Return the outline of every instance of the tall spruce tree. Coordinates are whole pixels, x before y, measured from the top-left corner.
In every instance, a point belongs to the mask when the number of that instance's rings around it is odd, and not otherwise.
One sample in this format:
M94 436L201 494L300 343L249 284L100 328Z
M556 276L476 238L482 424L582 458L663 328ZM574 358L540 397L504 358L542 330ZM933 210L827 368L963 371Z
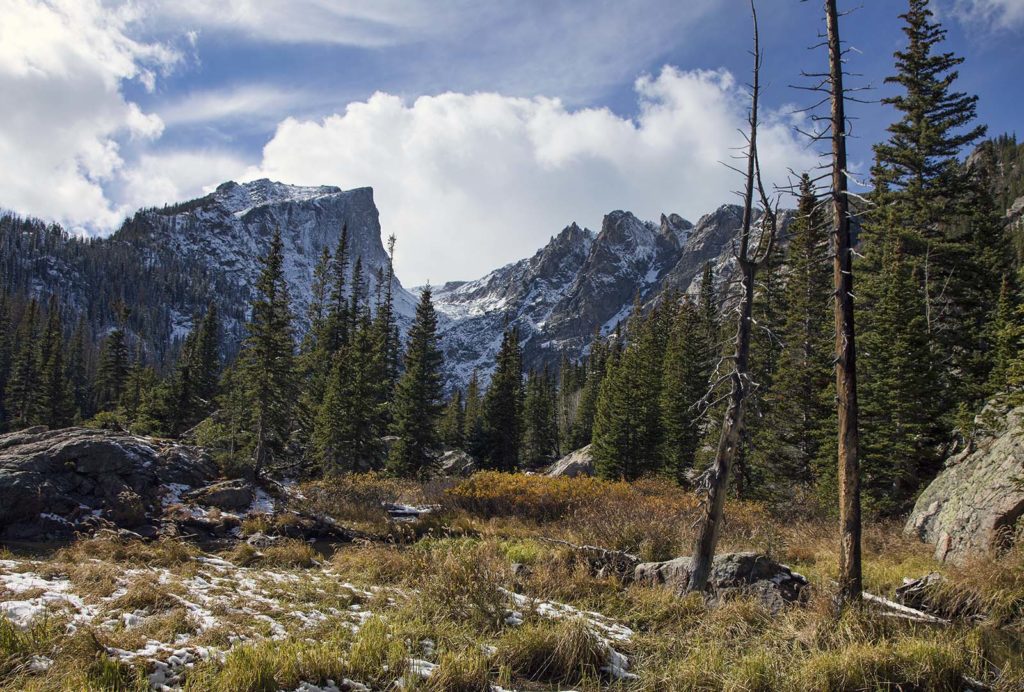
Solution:
M661 431L660 420L661 364L664 355L663 326L659 311L653 311L644 318L637 305L630 320L629 331L631 340L617 361L610 364L601 385L594 422L592 449L596 474L603 478L632 480L661 469Z
M10 312L9 297L7 291L0 286L0 431L6 431L9 417L6 399L12 364L12 326Z
M877 273L894 225L900 231L905 261L917 267L923 285L925 329L934 343L933 358L942 365L940 390L932 414L947 421L959 402L975 403L983 396L988 363L984 328L998 293L1000 275L1007 252L992 200L958 158L961 152L984 135L985 126L975 125L977 97L953 90L963 58L940 50L947 33L934 18L928 0L909 0L909 10L901 16L908 45L896 53L896 74L886 79L900 91L882 102L895 108L901 118L889 127L889 140L875 145L875 212L866 224L864 252L868 271Z
M72 420L71 401L64 358L65 350L63 329L58 301L55 295L49 299L47 322L40 346L39 362L41 367L40 387L37 404L39 422L53 429L69 426Z
M813 191L809 177L805 174L801 180L797 215L791 225L787 259L788 271L785 282L784 313L777 327L783 345L771 388L762 395L764 419L754 443L752 464L764 475L763 495L777 499L790 498L793 485L808 484L812 479L816 462L820 460L830 468L835 466L834 458L822 459L822 444L832 436L835 427L829 399L832 376L833 328L830 311L833 290L829 245L830 227Z
M523 383L522 366L522 353L519 343L518 331L513 327L508 327L504 332L501 346L497 358L496 368L483 402L483 425L485 442L481 461L484 468L509 472L516 470L520 460L522 437Z
M310 418L315 415L323 399L331 366L332 359L325 342L328 338L327 329L329 306L332 261L329 249L325 245L314 268L310 292L310 299L306 315L308 328L302 339L297 360L297 368L301 382L300 407L304 431L310 431L314 423Z
M14 337L14 350L11 375L8 387L7 404L13 427L19 428L31 425L37 418L36 402L40 381L40 373L38 339L39 308L35 298L31 298L24 311Z
M986 129L983 125L971 126L976 117L977 96L951 91L958 76L956 68L965 60L950 52L936 52L946 38L946 31L934 19L929 0L908 0L908 11L900 16L905 21L906 48L895 53L896 74L885 79L886 83L896 85L902 93L882 99L882 103L893 107L901 114L900 119L888 127L889 140L875 145L876 162L872 172L887 207L893 206L898 224L927 236L936 232L935 226L957 213L967 181L964 169L959 164L957 158L963 148L983 137Z
M1016 312L1008 278L1003 276L999 298L993 313L992 322L990 326L990 337L993 344L992 365L988 385L989 394L993 394L1006 391L1010 383L1010 373L1020 347L1016 332Z
M71 339L67 361L66 373L71 401L73 418L78 422L92 416L90 382L88 368L86 322L84 317L80 317Z
M321 357L328 356L327 363L331 362L331 358L347 341L350 320L347 288L349 267L348 242L348 234L347 225L343 225L331 267L331 284L328 304L325 317L325 336L317 342L321 350Z
M598 333L593 338L582 374L582 382L578 397L575 416L568 432L564 451L567 453L591 444L593 436L593 429L602 382L605 375L610 349L607 341Z
M404 476L423 476L435 466L438 447L437 425L442 405L443 389L441 376L442 358L437 339L437 318L432 301L432 292L429 286L422 290L412 326L409 332L404 362L404 371L395 388L392 430L398 439L389 453L388 466L393 473Z
M681 483L686 482L687 474L694 466L697 450L702 438L702 411L700 403L706 392L710 375L710 364L706 356L706 335L698 306L685 297L675 308L672 327L662 363L663 377L661 388L660 421L662 431L661 450L663 471Z
M478 373L475 368L470 376L465 395L463 437L466 451L478 459L482 457L486 447L486 438L484 426L483 405L483 397L481 393Z
M248 331L239 360L239 379L243 388L242 399L245 403L247 423L252 435L251 448L246 450L251 460L251 474L258 477L267 465L284 454L293 426L298 387L296 379L294 334L288 287L284 275L284 248L279 229L274 230L267 254L260 259L260 273L256 282Z
M381 437L384 432L384 415L380 394L379 362L380 354L377 349L368 309L364 307L357 327L348 342L335 356L323 401L317 413L313 434L314 451L324 473L338 473L370 470L380 468L384 453Z
M119 312L118 324L105 338L101 349L96 376L96 411L112 411L117 405L123 393L130 367L129 354L125 326L128 316L127 308L122 308Z
M450 399L439 422L439 438L446 448L455 449L463 449L465 444L465 424L466 414L461 390L456 390Z
M867 507L877 513L892 514L904 510L922 480L933 477L938 468L937 444L940 432L925 403L936 398L936 374L931 366L931 352L925 321L922 280L897 236L891 240L883 258L881 272L865 280L863 290L871 306L871 318L860 339L862 353L861 446L861 481Z
M522 465L528 469L537 469L548 465L557 457L558 449L557 394L555 382L546 367L540 372L530 372L525 390L523 411L524 425L522 452Z

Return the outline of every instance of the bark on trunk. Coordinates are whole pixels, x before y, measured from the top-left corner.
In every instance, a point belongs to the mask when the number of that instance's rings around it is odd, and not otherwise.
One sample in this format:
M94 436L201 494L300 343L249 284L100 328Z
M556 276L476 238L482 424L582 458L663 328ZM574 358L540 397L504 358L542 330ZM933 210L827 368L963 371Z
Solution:
M843 67L836 0L825 0L828 42L831 101L832 163L832 190L834 221L833 244L834 250L836 388L838 415L838 465L841 541L840 554L839 598L844 603L860 601L862 592L861 553L861 525L857 394L856 389L856 362L853 293L852 254L846 172L846 121L844 107Z
M753 222L754 188L756 179L761 194L757 155L757 138L760 54L756 10L751 2L754 27L754 69L751 94L750 127L745 178L743 219L737 259L741 275L741 291L737 331L734 341L733 369L730 378L730 394L714 462L704 479L705 498L693 555L693 567L688 588L692 591L702 591L706 589L723 520L729 477L738 452L749 385L748 370L755 277L759 262L750 257L750 238ZM770 250L771 242L765 249L763 234L757 250L766 255L759 260L763 262ZM771 209L766 207L764 214L772 214Z

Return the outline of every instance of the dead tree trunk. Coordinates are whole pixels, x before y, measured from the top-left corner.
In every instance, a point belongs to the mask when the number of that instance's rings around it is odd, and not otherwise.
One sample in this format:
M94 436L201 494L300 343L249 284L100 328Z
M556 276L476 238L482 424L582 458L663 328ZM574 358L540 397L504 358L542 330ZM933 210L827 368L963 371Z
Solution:
M741 282L737 329L734 341L733 367L729 376L730 394L714 462L701 483L705 494L693 556L693 566L688 587L690 591L702 591L706 589L722 524L729 477L739 446L746 400L751 383L749 376L749 358L755 279L758 268L770 255L775 236L775 213L768 202L761 182L757 148L759 81L761 59L756 10L751 2L754 28L754 64L745 177L743 216L739 247L736 256ZM753 256L751 252L755 183L762 200L761 235Z
M860 601L862 591L861 552L861 524L858 419L852 261L853 255L850 232L850 216L846 172L847 163L842 54L836 0L826 0L825 5L829 60L829 76L831 99L833 237L834 256L836 385L838 416L838 468L841 538L840 553L839 598L843 603Z

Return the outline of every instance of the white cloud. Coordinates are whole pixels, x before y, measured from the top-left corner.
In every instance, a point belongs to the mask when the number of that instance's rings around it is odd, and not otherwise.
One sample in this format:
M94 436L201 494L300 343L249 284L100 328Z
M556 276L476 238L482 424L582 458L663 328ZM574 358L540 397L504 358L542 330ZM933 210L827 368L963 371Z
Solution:
M971 24L1006 30L1018 29L1024 26L1024 0L956 0L954 7L954 13L961 21Z
M22 213L60 219L71 224L86 223L110 227L122 217L105 196L102 185L114 179L123 168L122 147L126 142L152 139L160 135L164 125L157 116L143 113L136 104L126 100L120 88L125 80L138 79L145 88L152 89L156 71L167 71L179 57L163 45L136 42L126 34L126 26L135 19L130 5L109 11L96 0L0 0L0 89L6 105L0 117L0 205Z
M264 176L297 184L335 184L345 187L373 185L385 232L398 234L397 270L406 283L476 277L503 263L528 255L573 219L597 229L605 212L618 208L631 210L648 219L673 210L692 219L732 199L731 191L739 185L735 174L722 165L741 141L748 101L731 75L723 71L681 71L666 66L658 76L636 80L640 110L636 120L622 118L605 109L568 110L557 98L510 98L492 93L448 93L417 98L410 106L397 96L379 93L320 121L285 119L264 149L262 163L246 175L251 178ZM760 133L762 163L768 180L782 182L789 166L797 170L815 165L814 156L794 134L787 116L769 112Z
M259 84L248 84L224 90L205 90L192 92L158 109L160 117L168 127L179 125L206 123L229 120L274 118L272 124L278 121L283 112L298 105L306 105L310 100L310 95L302 92Z
M327 43L373 47L393 44L406 40L410 34L424 32L436 24L429 3L403 0L349 0L343 3L331 0L224 0L214 3L204 0L156 0L150 8L155 19L191 23L202 29L235 31L256 39L292 43Z
M142 155L137 162L123 172L118 198L122 201L122 208L131 211L143 207L163 205L200 196L208 192L220 182L238 178L246 168L245 162L230 152L185 150Z

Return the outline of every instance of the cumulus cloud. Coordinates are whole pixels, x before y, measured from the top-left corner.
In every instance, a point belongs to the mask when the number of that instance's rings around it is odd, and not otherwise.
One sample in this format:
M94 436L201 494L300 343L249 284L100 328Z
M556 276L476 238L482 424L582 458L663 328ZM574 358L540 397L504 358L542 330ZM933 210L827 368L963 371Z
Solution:
M970 24L980 25L1003 30L1019 29L1024 27L1024 0L956 0L953 11L960 20Z
M183 150L142 154L134 164L124 170L119 180L117 197L122 201L124 209L133 210L143 207L158 206L199 196L208 192L220 182L237 178L246 168L246 162L231 152L204 150Z
M734 199L731 193L740 184L737 175L722 165L741 143L747 108L746 94L727 71L683 71L667 66L656 76L641 77L635 85L639 109L635 119L621 117L604 108L568 109L559 99L507 97L491 93L451 93L421 97L409 104L397 96L379 93L321 121L285 119L264 149L262 163L248 172L247 178L266 177L301 184L335 184L345 187L373 185L384 231L398 235L397 270L406 283L474 278L501 264L530 254L573 219L597 230L604 214L614 209L630 209L642 217L656 219L661 212L678 212L691 219ZM813 166L816 158L794 134L788 111L767 112L760 134L762 164L768 181L784 182L789 168L800 170Z
M145 113L122 95L123 81L136 79L147 89L153 89L156 74L168 70L179 58L174 51L162 45L136 42L126 34L126 27L136 18L130 5L111 10L103 7L97 0L54 0L44 3L27 0L0 0L0 91L4 96L5 109L0 117L0 205L27 214L60 219L73 225L86 222L107 227L121 220L121 210L114 208L105 195L102 185L116 177L123 167L122 147L126 142L150 140L160 135L164 126L158 116Z

